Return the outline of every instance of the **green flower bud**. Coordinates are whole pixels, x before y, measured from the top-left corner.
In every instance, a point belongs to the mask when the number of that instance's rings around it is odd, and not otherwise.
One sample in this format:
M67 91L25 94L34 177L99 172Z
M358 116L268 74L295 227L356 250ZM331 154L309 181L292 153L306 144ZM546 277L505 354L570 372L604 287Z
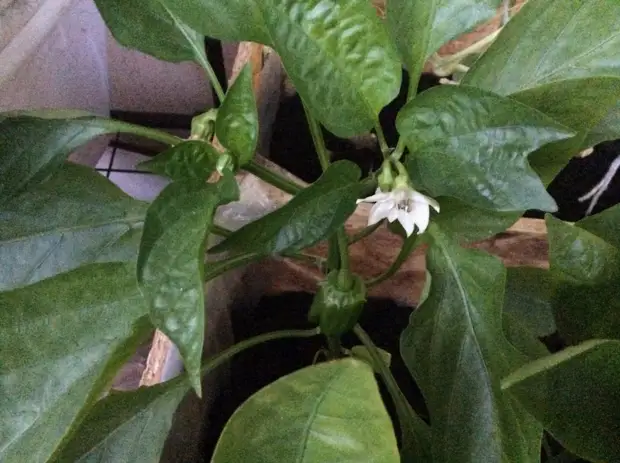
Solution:
M378 185L382 192L386 192L391 191L392 187L393 187L394 177L390 160L385 160L382 165L377 179L378 181Z
M195 140L201 140L209 142L213 136L215 129L215 122L217 114L217 109L212 109L193 118L191 124L191 130L190 139Z

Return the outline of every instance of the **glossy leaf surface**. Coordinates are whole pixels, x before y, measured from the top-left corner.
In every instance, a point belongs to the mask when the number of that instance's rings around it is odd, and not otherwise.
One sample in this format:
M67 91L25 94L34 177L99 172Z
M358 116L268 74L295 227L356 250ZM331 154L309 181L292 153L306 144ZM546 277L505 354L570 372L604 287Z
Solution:
M240 167L252 159L257 146L259 129L257 108L252 83L252 71L250 65L246 65L229 89L223 102L218 111L215 127L217 137L222 144L234 154Z
M386 30L368 0L288 0L284 2L276 0L228 0L224 6L220 0L162 0L169 9L206 36L228 40L250 40L266 44L274 48L282 58L283 64L297 91L314 116L337 136L349 137L369 130L377 120L380 110L396 96L400 87L401 67Z
M147 205L129 197L104 177L90 168L66 163L50 179L28 190L15 198L0 205L0 277L0 291L34 283L38 281L92 262L130 261L136 258Z
M365 362L349 358L308 367L281 378L250 397L232 416L221 435L212 459L213 463L252 461L256 463L269 463L281 461L313 462L344 461L388 463L400 461L392 424L383 404L371 367Z
M317 181L299 193L290 201L279 209L241 228L221 243L209 251L214 253L232 250L265 254L275 254L300 250L312 245L326 238L347 220L356 208L356 202L360 188L359 180L361 173L356 165L348 161L339 161L331 165Z
M168 149L151 159L139 164L140 168L178 181L191 180L199 180L206 181L213 172L215 171L219 154L212 145L206 142L197 140L189 140L178 144Z
M197 55L205 56L204 38L182 22L159 0L143 0L139 2L130 2L122 0L94 0L100 13L114 37L120 44L130 48L134 48L163 60L175 62L194 60Z
M387 23L393 39L408 70L417 78L427 58L439 49L442 45L468 31L472 29L478 24L487 20L495 15L502 0L436 0L432 1L422 0L390 0L387 4Z
M159 462L164 445L172 423L173 415L179 404L190 388L187 378L183 377L150 387L142 387L135 391L123 392L112 392L96 404L82 423L73 437L66 445L54 461L59 463L72 461L76 463Z
M527 357L506 341L502 325L502 310L504 293L505 269L498 259L476 250L464 249L455 244L431 223L432 242L427 254L427 267L432 277L430 292L421 307L412 314L409 325L401 337L401 355L422 391L430 411L433 458L433 462L538 462L542 429L516 401L500 391L500 379L509 372L527 361Z
M29 185L36 185L60 167L66 159L76 148L97 136L116 131L112 121L87 115L80 112L58 112L59 118L36 117L44 113L0 114L0 201L5 201L17 195Z
M0 367L0 460L7 463L44 462L50 457L75 421L83 406L97 399L117 371L149 333L150 326L139 320L147 311L135 281L134 265L118 263L89 265L16 290L0 293L0 349L2 356Z
M411 153L415 160L419 175L432 196L451 196L476 207L506 212L530 209L555 210L556 204L546 191L540 180L528 164L527 155L547 143L567 138L572 135L570 130L534 109L503 97L471 87L444 86L430 89L405 105L398 115L397 128L406 141Z
M620 278L620 242L617 236L618 225L620 221L620 207L617 206L602 213L571 225L549 216L546 219L548 232L550 269L554 284L553 302L556 320L561 336L574 344L592 338L618 338L620 331L620 288L617 283Z
M616 461L620 452L620 441L617 436L620 423L620 342L609 340L591 340L527 364L514 372L502 381L502 387L520 401L532 415L542 422L546 429L567 448L575 454L592 461Z
M229 201L227 189L234 189L238 198L238 188L233 176L222 178L216 185L199 182L173 183L166 187L148 209L139 253L137 274L140 288L149 306L151 318L155 326L168 336L178 347L194 388L200 394L200 368L205 330L204 307L204 266L206 238L217 206Z

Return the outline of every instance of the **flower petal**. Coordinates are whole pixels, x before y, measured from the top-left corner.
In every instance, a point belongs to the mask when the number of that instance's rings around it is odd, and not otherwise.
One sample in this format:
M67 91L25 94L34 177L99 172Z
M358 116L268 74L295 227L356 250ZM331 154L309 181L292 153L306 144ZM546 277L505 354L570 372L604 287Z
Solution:
M382 192L378 187L375 193L375 194L368 197L362 199L358 199L355 204L359 204L363 202L368 202L370 203L384 201L388 200L392 198L392 196L390 192Z
M415 205L410 215L412 219L418 227L418 234L424 233L427 228L429 224L430 216L430 210L428 204L415 203Z
M393 222L398 219L399 215L399 211L396 205L393 205L395 206L391 208L387 217L389 222Z
M440 207L437 201L433 199L414 190L412 190L408 197L416 203L422 204L426 204L434 208L438 212L440 211Z
M370 226L375 224L387 217L389 213L392 208L391 202L387 201L378 202L372 207L369 215L368 224Z
M407 236L411 236L414 231L415 226L413 215L404 211L397 211L399 212L398 216L398 220L401 224L406 232Z

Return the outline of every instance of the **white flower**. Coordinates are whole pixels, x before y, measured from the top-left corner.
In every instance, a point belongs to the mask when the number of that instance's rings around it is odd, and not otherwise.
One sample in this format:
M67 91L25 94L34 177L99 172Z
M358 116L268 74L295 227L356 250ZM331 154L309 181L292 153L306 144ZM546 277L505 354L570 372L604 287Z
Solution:
M390 222L399 221L409 237L414 231L414 227L417 226L419 235L424 232L428 226L430 217L430 206L438 212L440 211L439 205L435 200L424 195L408 187L400 187L388 192L383 192L378 188L374 195L357 201L358 204L364 202L375 203L370 212L369 217L368 226L373 225L385 218Z

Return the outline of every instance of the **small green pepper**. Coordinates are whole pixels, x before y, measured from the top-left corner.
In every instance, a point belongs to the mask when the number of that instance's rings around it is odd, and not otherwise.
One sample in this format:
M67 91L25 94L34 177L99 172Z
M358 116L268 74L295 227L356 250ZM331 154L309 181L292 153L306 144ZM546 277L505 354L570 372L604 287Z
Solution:
M343 284L339 269L328 273L326 280L322 282L311 306L308 317L310 321L319 325L323 334L332 337L339 337L352 329L359 319L366 301L366 288L362 279L355 275L348 275L347 284Z

